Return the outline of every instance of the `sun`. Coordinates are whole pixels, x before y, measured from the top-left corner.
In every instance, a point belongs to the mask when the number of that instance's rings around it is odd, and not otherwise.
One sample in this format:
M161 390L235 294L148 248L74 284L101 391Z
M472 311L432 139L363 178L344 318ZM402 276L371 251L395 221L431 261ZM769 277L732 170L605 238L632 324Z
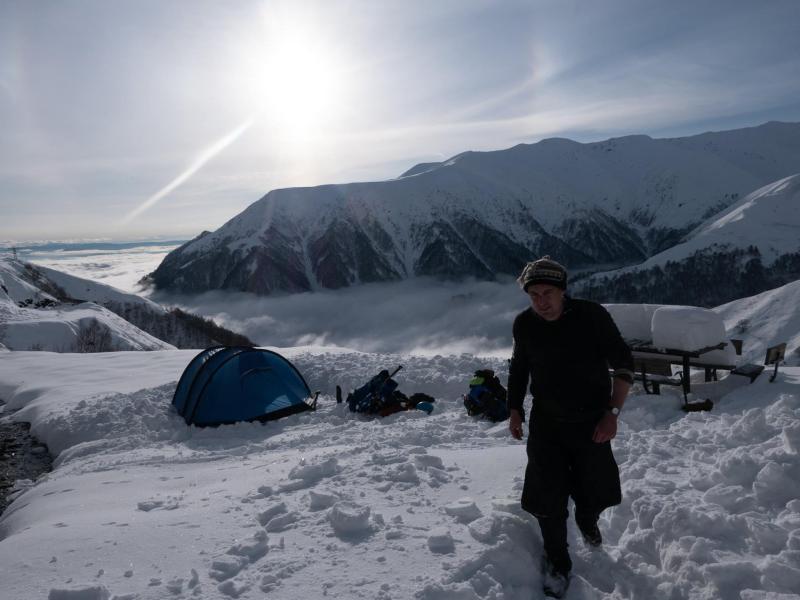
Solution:
M270 19L255 40L247 45L237 66L241 88L248 106L252 107L257 120L267 124L273 137L286 142L304 143L322 134L324 130L334 127L345 106L344 92L347 88L347 66L342 59L336 45L301 20L285 17Z

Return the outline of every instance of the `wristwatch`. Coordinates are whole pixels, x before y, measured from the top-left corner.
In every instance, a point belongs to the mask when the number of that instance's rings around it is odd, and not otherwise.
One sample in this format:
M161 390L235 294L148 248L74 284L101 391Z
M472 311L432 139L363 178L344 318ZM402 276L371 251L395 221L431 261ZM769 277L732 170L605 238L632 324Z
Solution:
M620 409L617 407L609 407L608 410L610 413L616 417L620 414Z

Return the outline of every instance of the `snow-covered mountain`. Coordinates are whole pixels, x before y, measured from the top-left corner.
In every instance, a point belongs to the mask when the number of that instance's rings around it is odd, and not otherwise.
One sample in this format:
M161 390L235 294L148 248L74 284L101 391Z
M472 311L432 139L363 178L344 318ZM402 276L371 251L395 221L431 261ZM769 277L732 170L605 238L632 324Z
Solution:
M800 279L800 173L769 184L753 192L694 230L684 242L657 254L639 265L596 274L573 285L575 294L608 302L628 302L687 303L712 306L757 293Z
M169 310L154 302L107 285L64 273L57 270L7 258L0 258L0 342L9 349L23 350L36 349L59 351L155 350L179 347L205 347L217 344L253 344L246 338L224 329L207 320L176 309Z
M76 299L91 297L100 290L98 301L119 301L124 294L106 286L59 273L50 269L40 269L16 260L0 259L0 343L10 350L46 350L60 352L99 352L117 350L155 350L172 349L176 347L147 333L108 309L94 302L84 302ZM144 304L149 301L137 299Z
M633 264L674 245L693 229L755 189L796 172L800 163L800 123L770 123L757 127L671 139L632 136L585 144L563 139L550 139L493 152L466 152L443 162L418 165L392 181L273 190L213 233L206 232L169 254L150 278L158 288L184 292L232 289L264 294L340 287L366 282L397 280L415 276L491 278L498 274L517 274L525 261L548 252L570 266L596 269L603 265Z

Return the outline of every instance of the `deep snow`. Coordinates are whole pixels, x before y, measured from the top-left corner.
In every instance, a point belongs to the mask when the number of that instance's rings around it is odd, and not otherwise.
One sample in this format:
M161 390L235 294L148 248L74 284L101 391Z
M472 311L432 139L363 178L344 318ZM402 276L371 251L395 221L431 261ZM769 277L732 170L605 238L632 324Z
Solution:
M60 600L198 598L347 598L444 600L541 598L537 565L542 546L535 523L518 508L525 458L524 443L511 440L505 426L468 418L459 399L474 368L492 366L505 378L505 361L464 355L427 357L374 354L317 347L282 349L321 395L319 410L266 424L240 424L205 430L187 427L169 406L175 383L194 351L127 352L92 355L10 352L0 353L0 395L15 419L31 420L34 432L58 455L53 471L22 492L0 520L0 589L3 598ZM774 384L763 376L751 385L735 377L693 388L717 401L713 412L683 414L680 397L667 390L662 397L634 394L627 402L614 448L622 471L624 503L606 512L600 524L607 543L602 551L587 551L569 524L575 576L568 598L741 598L746 600L798 598L800 589L800 368L783 368ZM398 378L402 392L424 391L436 397L436 409L430 417L417 410L377 420L353 415L331 398L336 383L347 390L386 366L405 365Z

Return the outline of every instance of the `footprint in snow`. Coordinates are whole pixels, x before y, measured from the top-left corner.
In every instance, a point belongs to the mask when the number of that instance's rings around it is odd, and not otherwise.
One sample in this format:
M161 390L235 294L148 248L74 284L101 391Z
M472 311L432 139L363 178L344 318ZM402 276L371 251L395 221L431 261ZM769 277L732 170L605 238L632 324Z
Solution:
M268 550L268 536L265 531L261 530L253 534L253 536L229 548L226 554L247 558L250 562L254 562L258 560L266 554Z
M328 514L328 519L336 535L341 538L346 539L355 539L367 535L372 532L372 527L370 523L370 508L353 502L345 501L340 501L333 505Z
M441 470L444 470L443 460L438 456L426 454L419 454L414 457L414 461L417 467L423 469L427 469L431 467Z
M166 589L171 593L175 595L181 594L183 590L184 578L176 578L167 582Z
M241 571L262 558L268 551L268 536L265 531L259 530L250 537L235 544L227 550L225 555L215 558L212 562L209 576L220 582L224 582L238 575ZM197 581L197 573L193 569L189 587L195 587ZM236 588L227 587L226 596L231 594L227 592L235 591Z
M48 595L48 600L110 600L110 592L105 586L99 585L93 586L85 586L69 588L51 588Z
M279 515L269 520L264 527L268 532L276 532L283 531L289 528L299 520L299 516L295 511Z
M180 506L176 499L170 499L166 500L150 500L137 503L137 509L146 512L158 509L165 510L175 510Z
M387 478L398 483L419 484L420 480L416 467L409 462L396 465L387 475Z
M386 465L404 462L407 460L407 453L396 450L384 450L373 453L371 457L371 463L375 465Z
M237 598L239 597L250 589L250 585L243 583L238 583L232 580L228 580L218 585L217 588L221 593L232 598Z
M273 518L282 513L287 513L287 507L285 502L280 502L270 506L257 514L257 521L263 526L267 525Z
M519 498L496 498L491 500L492 509L497 512L504 513L508 513L526 518L530 518L530 515L522 507Z
M317 491L309 490L309 511L320 511L329 508L339 501L340 497L336 494L324 491Z
M246 556L224 556L213 560L209 574L212 579L222 582L234 577L245 567L251 562Z
M335 476L339 471L338 460L334 457L330 457L319 462L309 463L302 461L289 472L288 477L293 481L282 486L280 490L292 491L306 487L310 487L325 478Z
M481 517L482 513L472 498L465 497L444 506L445 513L453 517L458 521L462 523L469 523Z
M453 539L449 531L444 528L434 528L429 536L427 540L427 544L431 552L438 554L447 554L455 552L455 547Z

